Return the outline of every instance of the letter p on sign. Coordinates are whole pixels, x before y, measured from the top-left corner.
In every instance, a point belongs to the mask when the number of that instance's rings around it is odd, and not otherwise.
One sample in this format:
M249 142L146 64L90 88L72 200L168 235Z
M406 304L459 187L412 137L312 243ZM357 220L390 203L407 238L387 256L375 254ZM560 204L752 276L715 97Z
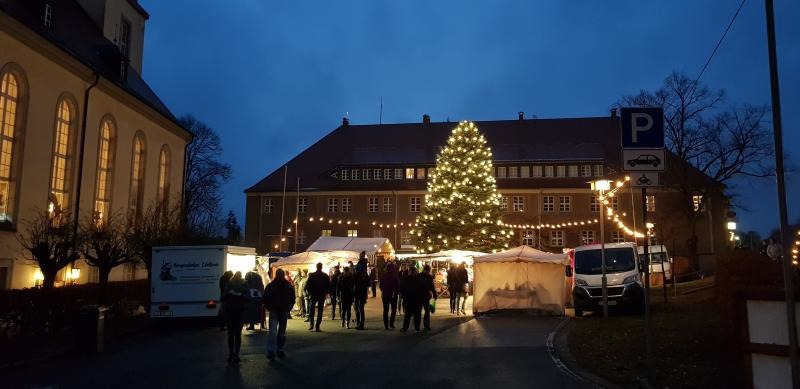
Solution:
M621 108L621 131L622 145L623 149L643 149L664 148L663 114L662 108Z

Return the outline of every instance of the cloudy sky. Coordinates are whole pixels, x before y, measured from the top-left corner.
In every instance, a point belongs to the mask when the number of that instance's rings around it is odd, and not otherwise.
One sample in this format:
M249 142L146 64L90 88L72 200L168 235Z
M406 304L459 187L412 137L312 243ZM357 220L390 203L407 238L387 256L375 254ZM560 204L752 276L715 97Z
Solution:
M190 113L212 126L222 136L225 152L222 159L232 165L235 176L225 190L225 208L235 210L243 225L244 190L339 125L344 114L355 124L377 123L381 97L384 122L417 122L425 112L435 121L515 119L517 110L543 118L604 116L619 96L658 88L673 69L696 78L741 1L540 1L370 0L329 2L292 0L180 1L139 0L151 16L145 31L144 77L177 116ZM726 90L729 103L770 104L770 93L763 1L746 0L741 13L701 80L713 88ZM776 0L776 18L786 150L798 160L800 141L800 26L800 2ZM738 212L741 229L765 232L778 225L774 179L737 183L735 190L742 195ZM800 219L800 178L797 173L789 176L790 220Z

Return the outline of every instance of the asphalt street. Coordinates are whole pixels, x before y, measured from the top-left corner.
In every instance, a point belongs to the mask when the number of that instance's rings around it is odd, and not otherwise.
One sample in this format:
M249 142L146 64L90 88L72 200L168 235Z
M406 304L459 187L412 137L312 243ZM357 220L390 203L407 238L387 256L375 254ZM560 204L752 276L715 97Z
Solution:
M368 300L366 331L347 330L340 327L340 321L324 320L321 333L307 331L307 324L297 319L289 320L287 359L270 362L265 358L266 332L244 331L241 364L227 364L226 335L217 328L194 328L159 330L131 336L108 345L104 353L94 356L66 356L0 374L0 388L82 388L105 387L132 388L223 388L405 388L568 388L581 386L556 368L546 348L546 338L564 318L557 317L453 316L448 312L446 300L440 300L432 322L433 331L419 333L384 330L380 316L380 298ZM398 330L403 319L399 316Z

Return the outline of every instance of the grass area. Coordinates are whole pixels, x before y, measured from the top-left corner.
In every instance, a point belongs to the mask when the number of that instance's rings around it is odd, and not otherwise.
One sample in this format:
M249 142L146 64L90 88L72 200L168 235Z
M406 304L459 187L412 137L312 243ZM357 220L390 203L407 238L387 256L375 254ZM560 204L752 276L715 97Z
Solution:
M574 325L568 336L569 351L581 367L616 384L626 387L653 387L657 388L694 387L736 387L738 375L735 368L736 356L726 353L720 329L720 320L714 297L713 276L705 279L680 284L678 288L679 295L674 297L670 288L668 304L663 303L663 293L660 287L651 290L653 329L654 370L651 379L647 379L645 352L644 315L614 314L608 320L597 314L573 320Z

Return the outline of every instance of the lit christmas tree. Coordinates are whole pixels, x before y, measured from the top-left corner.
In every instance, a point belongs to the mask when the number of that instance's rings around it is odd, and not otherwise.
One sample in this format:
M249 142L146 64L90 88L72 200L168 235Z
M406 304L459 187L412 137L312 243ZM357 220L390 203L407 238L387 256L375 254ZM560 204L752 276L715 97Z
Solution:
M492 155L484 137L472 122L462 121L453 131L437 157L436 169L429 178L425 204L420 215L416 218L417 227L414 232L417 238L418 252L429 253L449 249L459 249L492 252L507 248L510 237L513 233L510 228L501 227L499 204L501 197L497 192L491 159Z

